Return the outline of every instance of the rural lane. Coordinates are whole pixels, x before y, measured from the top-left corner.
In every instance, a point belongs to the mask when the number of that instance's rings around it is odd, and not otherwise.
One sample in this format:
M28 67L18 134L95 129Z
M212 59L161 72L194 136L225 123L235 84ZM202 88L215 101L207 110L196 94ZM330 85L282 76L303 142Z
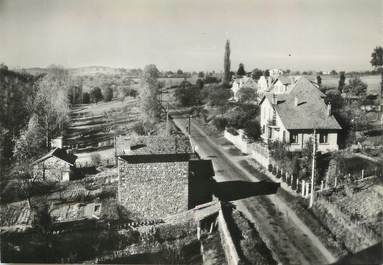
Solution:
M282 264L328 264L337 261L334 257L311 231L296 215L293 210L286 205L277 195L268 195L266 196L255 196L245 199L233 201L233 204L249 219L259 232L262 238L271 250L275 259ZM217 182L238 180L255 182L259 180L256 175L250 173L238 162L247 158L236 150L234 146L227 142L212 136L207 135L205 132L196 122L192 121L191 126L191 140L202 159L212 159L216 175L215 178ZM173 115L175 124L186 133L187 120Z

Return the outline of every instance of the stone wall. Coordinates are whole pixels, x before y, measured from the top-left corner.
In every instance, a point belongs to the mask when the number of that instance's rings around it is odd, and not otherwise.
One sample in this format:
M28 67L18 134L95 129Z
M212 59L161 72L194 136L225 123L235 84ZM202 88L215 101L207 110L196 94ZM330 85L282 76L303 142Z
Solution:
M133 164L119 159L119 176L118 199L120 204L125 207L127 211L131 213L133 217L140 219L159 219L188 209L188 161L180 162L169 162L139 163Z
M33 167L33 171L34 175L41 179L45 178L45 180L52 181L61 181L63 176L64 172L71 172L70 165L64 161L53 156L49 158L37 164Z

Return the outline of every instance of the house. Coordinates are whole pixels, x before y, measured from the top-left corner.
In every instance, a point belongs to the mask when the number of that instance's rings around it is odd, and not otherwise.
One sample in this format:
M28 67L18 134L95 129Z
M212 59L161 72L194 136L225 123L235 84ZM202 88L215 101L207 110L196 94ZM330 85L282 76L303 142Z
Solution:
M43 180L54 181L69 181L73 177L75 169L75 163L77 156L68 153L63 149L59 148L55 148L45 155L32 163L33 169L33 174L34 178L38 178Z
M269 90L270 93L279 94L283 94L288 93L290 92L293 85L296 81L297 80L293 77L287 76L282 76L283 75L280 76L272 82L271 88Z
M325 95L308 80L302 77L296 81L289 93L279 94L267 93L260 102L261 115L260 122L262 130L262 137L265 142L272 141L280 141L290 144L290 151L299 151L303 149L306 143L312 139L314 131L316 132L318 151L324 152L338 150L337 138L341 127L331 112L331 105L326 105L324 101Z
M257 84L258 92L261 94L268 92L269 92L272 82L271 77L269 76L261 76L259 79Z
M193 208L197 205L211 201L213 196L209 187L214 171L211 160L200 160L193 154L189 138L182 136L144 136L127 139L130 144L130 148L125 145L123 152L119 152L118 167L118 202L122 206L135 218L141 220L149 220L158 219Z
M233 99L236 101L238 101L238 92L241 88L246 87L253 88L256 92L257 88L257 84L256 82L253 78L246 76L242 76L242 77L233 79L233 83L231 89L233 93Z

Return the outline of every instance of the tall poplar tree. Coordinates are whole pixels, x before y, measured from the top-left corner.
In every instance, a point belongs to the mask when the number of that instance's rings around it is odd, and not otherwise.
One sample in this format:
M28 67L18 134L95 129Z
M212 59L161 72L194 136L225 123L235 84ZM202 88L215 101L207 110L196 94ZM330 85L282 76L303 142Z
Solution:
M228 39L226 42L225 48L224 61L224 67L223 84L224 86L228 86L230 82L230 43Z

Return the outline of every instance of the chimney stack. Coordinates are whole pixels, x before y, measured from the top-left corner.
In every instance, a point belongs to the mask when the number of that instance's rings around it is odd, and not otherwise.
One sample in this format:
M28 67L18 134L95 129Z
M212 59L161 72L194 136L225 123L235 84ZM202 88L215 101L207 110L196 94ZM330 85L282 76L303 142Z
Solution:
M331 116L332 112L331 114L332 111L331 108L331 104L329 103L327 106L327 112L328 116Z
M272 105L276 105L277 103L276 95L273 93Z
M295 97L294 104L297 108L298 105L298 97Z

